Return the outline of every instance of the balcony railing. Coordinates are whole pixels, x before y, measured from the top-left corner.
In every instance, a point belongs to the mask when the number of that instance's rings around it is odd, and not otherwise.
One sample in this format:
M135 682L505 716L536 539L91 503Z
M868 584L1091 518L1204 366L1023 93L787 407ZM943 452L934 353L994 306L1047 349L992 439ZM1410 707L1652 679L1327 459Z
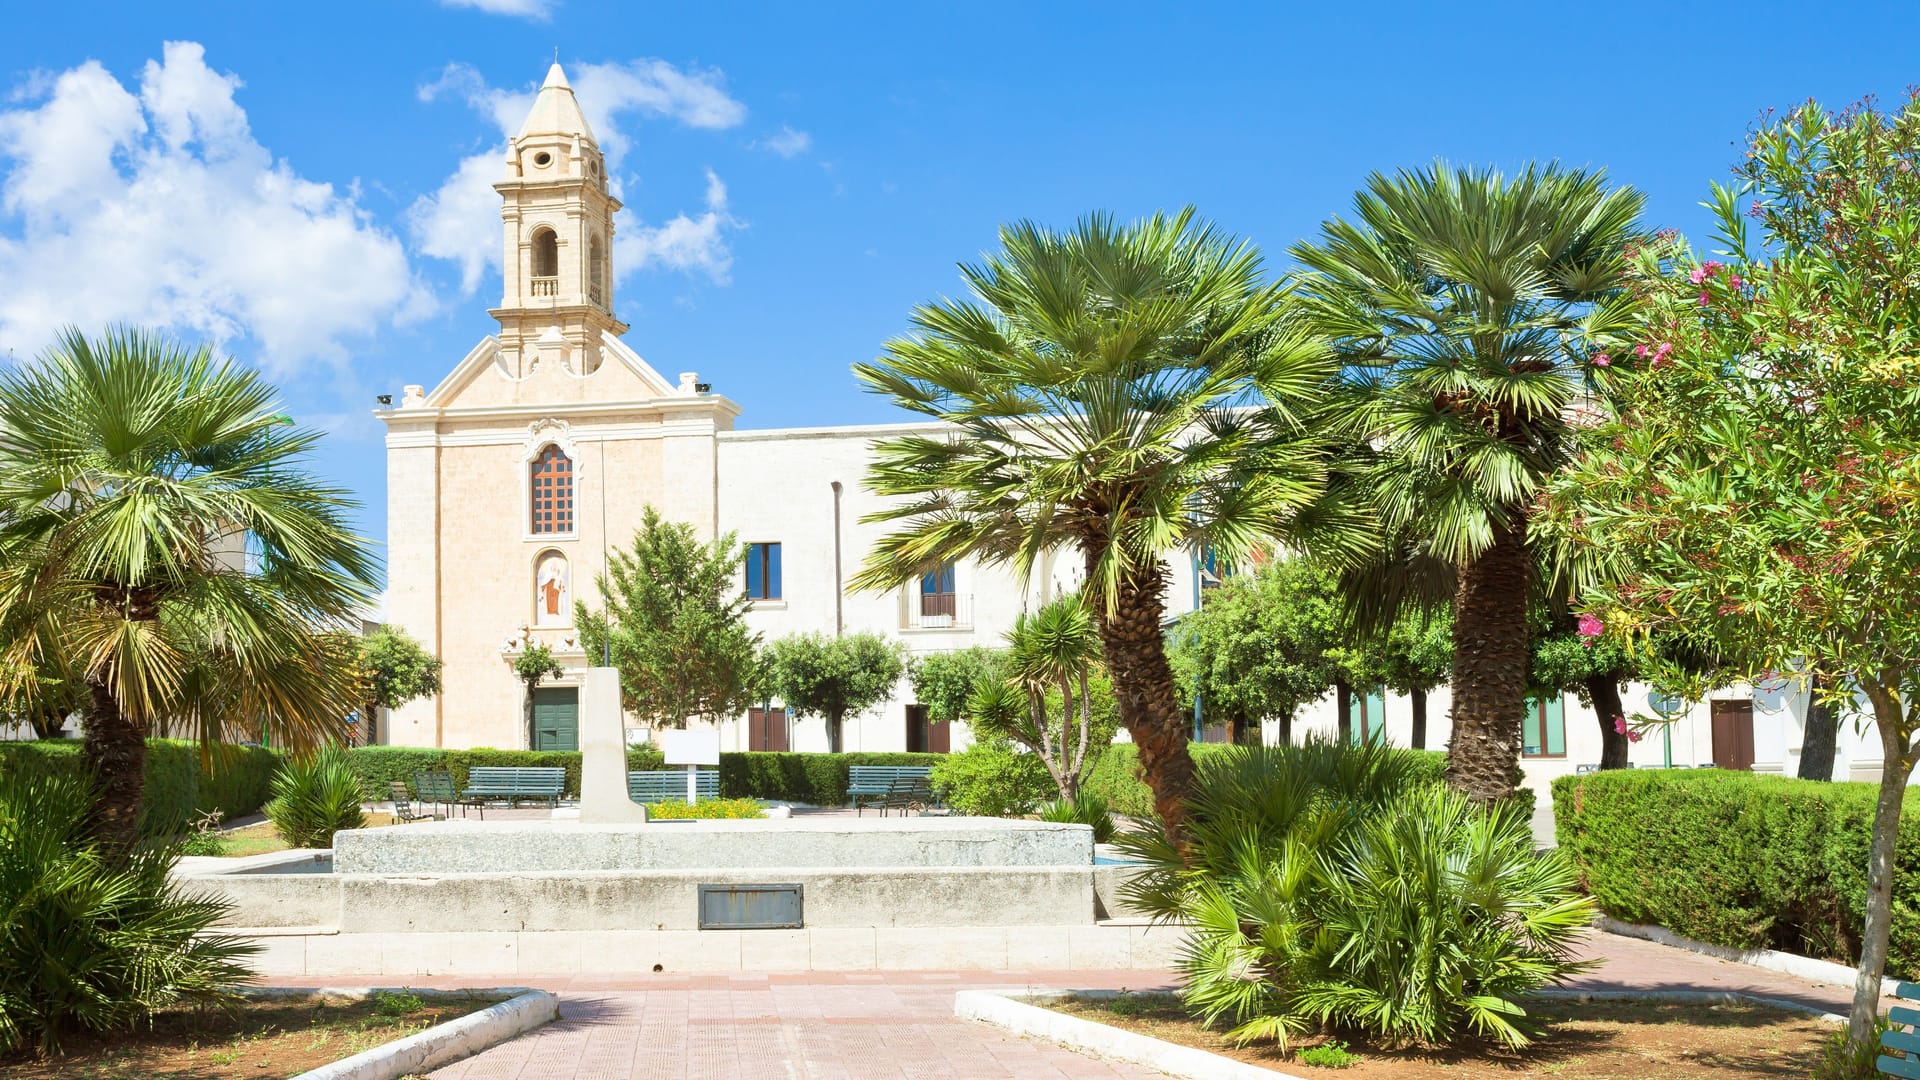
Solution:
M536 297L558 297L559 280L557 276L538 276L531 279L532 295Z
M922 593L914 590L909 592L902 614L902 630L970 630L973 626L971 595L957 595L953 593Z

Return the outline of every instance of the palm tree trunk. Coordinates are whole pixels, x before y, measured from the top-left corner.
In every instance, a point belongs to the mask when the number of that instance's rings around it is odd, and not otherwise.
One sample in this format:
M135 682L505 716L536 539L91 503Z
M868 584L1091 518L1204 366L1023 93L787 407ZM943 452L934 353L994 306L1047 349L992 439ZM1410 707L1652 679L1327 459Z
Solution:
M127 848L135 842L142 800L146 747L144 732L124 715L105 676L87 679L89 696L84 718L83 758L97 783L91 832L109 845Z
M1415 687L1410 690L1410 697L1412 721L1410 742L1413 749L1422 750L1426 748L1427 732L1427 691L1420 687Z
M1625 733L1615 730L1615 718L1624 718L1624 708L1620 698L1618 681L1613 674L1595 674L1586 680L1585 685L1598 719L1603 747L1599 767L1601 771L1629 768L1630 741Z
M1493 543L1475 559L1459 568L1453 631L1452 726L1447 768L1448 784L1477 802L1486 803L1506 797L1514 790L1525 706L1526 680L1529 667L1527 609L1530 563L1522 525L1494 530Z
M1826 684L1816 676L1809 686L1809 699L1797 775L1801 779L1831 781L1837 752L1837 739L1839 728L1838 710L1821 700L1820 695Z
M1349 684L1343 680L1337 680L1335 684L1336 694L1336 727L1338 743L1342 746L1350 746L1354 744L1352 728L1352 693Z
M1154 806L1169 838L1184 852L1186 800L1191 790L1194 770L1185 719L1180 710L1174 680L1165 652L1161 623L1165 585L1164 572L1156 563L1152 568L1121 578L1110 606L1105 598L1097 599L1093 605L1115 693L1120 720L1137 747L1140 776L1153 792ZM1086 554L1088 581L1097 581L1098 552Z

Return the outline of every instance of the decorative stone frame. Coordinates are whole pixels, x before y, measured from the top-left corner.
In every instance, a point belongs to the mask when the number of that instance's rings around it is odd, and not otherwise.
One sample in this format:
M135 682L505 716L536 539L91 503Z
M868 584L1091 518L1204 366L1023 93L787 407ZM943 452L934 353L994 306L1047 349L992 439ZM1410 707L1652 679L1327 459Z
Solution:
M587 472L583 459L576 446L569 423L559 418L542 418L528 424L528 434L519 463L521 497L519 502L523 539L533 543L569 542L578 540L580 482ZM548 446L557 447L569 459L573 484L573 529L559 533L535 533L532 529L532 483L531 466Z

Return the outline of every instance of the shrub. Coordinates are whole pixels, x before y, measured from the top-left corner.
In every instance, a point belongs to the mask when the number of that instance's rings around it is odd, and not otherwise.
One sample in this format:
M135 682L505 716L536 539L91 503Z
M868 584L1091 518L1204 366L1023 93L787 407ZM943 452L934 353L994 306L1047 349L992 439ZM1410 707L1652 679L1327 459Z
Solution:
M1116 831L1107 802L1097 795L1083 794L1078 800L1057 799L1042 806L1038 815L1040 820L1048 822L1083 824L1092 827L1095 844L1111 843Z
M1197 769L1188 834L1189 866L1165 836L1151 830L1121 835L1116 843L1149 866L1128 888L1129 899L1159 917L1184 919L1193 928L1179 963L1184 975L1183 999L1209 1024L1226 1023L1234 1040L1289 1039L1326 1024L1365 1032L1388 1043L1446 1045L1468 1031L1514 1047L1526 1044L1530 1028L1518 999L1583 967L1571 959L1572 945L1592 918L1593 903L1577 891L1577 870L1564 853L1535 851L1529 819L1514 802L1483 811L1433 779L1431 765L1419 756L1384 748L1353 748L1312 740L1300 747L1230 749L1208 756Z
M1556 779L1553 790L1559 843L1578 862L1590 891L1606 913L1628 922L1658 924L1684 935L1733 948L1768 947L1851 963L1856 962L1865 909L1867 855L1877 784L1808 781L1729 770L1618 770ZM1917 812L1902 814L1893 879L1893 924L1887 972L1909 980L1920 976L1920 805L1911 791L1906 804Z
M280 754L262 747L217 743L203 755L200 744L192 740L148 739L143 785L141 829L149 833L171 829L209 811L218 811L224 819L255 813L267 800L272 779L282 763ZM0 743L0 773L81 776L83 771L82 745L77 739Z
M720 773L721 795L730 798L746 798L827 806L847 804L848 768L853 765L934 767L949 755L918 753L860 752L846 753L752 752L730 752L721 754Z
M739 819L762 818L766 814L760 803L751 799L721 799L700 800L691 806L683 801L663 801L647 805L648 818L664 820L695 819Z
M390 781L403 782L414 795L413 777L416 772L446 769L457 785L464 787L472 766L557 767L565 770L563 796L575 799L579 796L582 755L577 751L538 751L479 748L467 750L381 746L352 748L346 755L350 767L361 782L365 799L386 799ZM627 765L629 772L664 769L664 755L652 746L628 748Z
M964 815L1015 817L1030 813L1056 793L1055 783L1042 762L1034 755L1013 750L1009 744L985 741L974 743L961 753L945 755L933 768L929 780L941 794L947 806Z
M389 794L391 781L406 784L411 794L418 794L413 785L414 773L445 768L448 751L438 748L383 746L375 745L351 748L346 756L349 767L360 781L363 798L370 800L385 800Z
M9 769L0 775L0 1054L23 1048L55 1051L64 1032L78 1028L99 1032L129 1028L161 1008L186 1003L211 1003L228 996L227 986L251 977L242 961L259 947L206 931L230 910L225 902L182 894L167 877L176 852L148 841L123 854L105 851L84 831L92 800L89 784L77 776Z
M1301 1064L1322 1068L1339 1069L1351 1067L1357 1064L1362 1060L1360 1056L1351 1052L1343 1041L1334 1040L1313 1047L1300 1050L1296 1056Z
M273 781L274 798L264 809L279 836L294 848L330 848L336 831L363 827L365 820L361 805L363 798L360 782L347 763L347 754L338 747L328 745L307 761L293 761L284 766Z

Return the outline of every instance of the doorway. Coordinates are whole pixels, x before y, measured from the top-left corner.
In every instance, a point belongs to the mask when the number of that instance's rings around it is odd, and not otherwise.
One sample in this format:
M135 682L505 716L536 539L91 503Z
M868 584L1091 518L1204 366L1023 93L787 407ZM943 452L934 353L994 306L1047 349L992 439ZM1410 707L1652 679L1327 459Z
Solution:
M1754 737L1752 700L1712 700L1710 705L1713 763L1720 768L1751 771L1754 761Z
M534 750L578 751L578 688L539 688L534 691Z
M947 721L931 722L927 706L917 704L906 705L906 752L950 753L950 727Z
M785 708L749 708L747 722L748 751L783 752L789 750Z

